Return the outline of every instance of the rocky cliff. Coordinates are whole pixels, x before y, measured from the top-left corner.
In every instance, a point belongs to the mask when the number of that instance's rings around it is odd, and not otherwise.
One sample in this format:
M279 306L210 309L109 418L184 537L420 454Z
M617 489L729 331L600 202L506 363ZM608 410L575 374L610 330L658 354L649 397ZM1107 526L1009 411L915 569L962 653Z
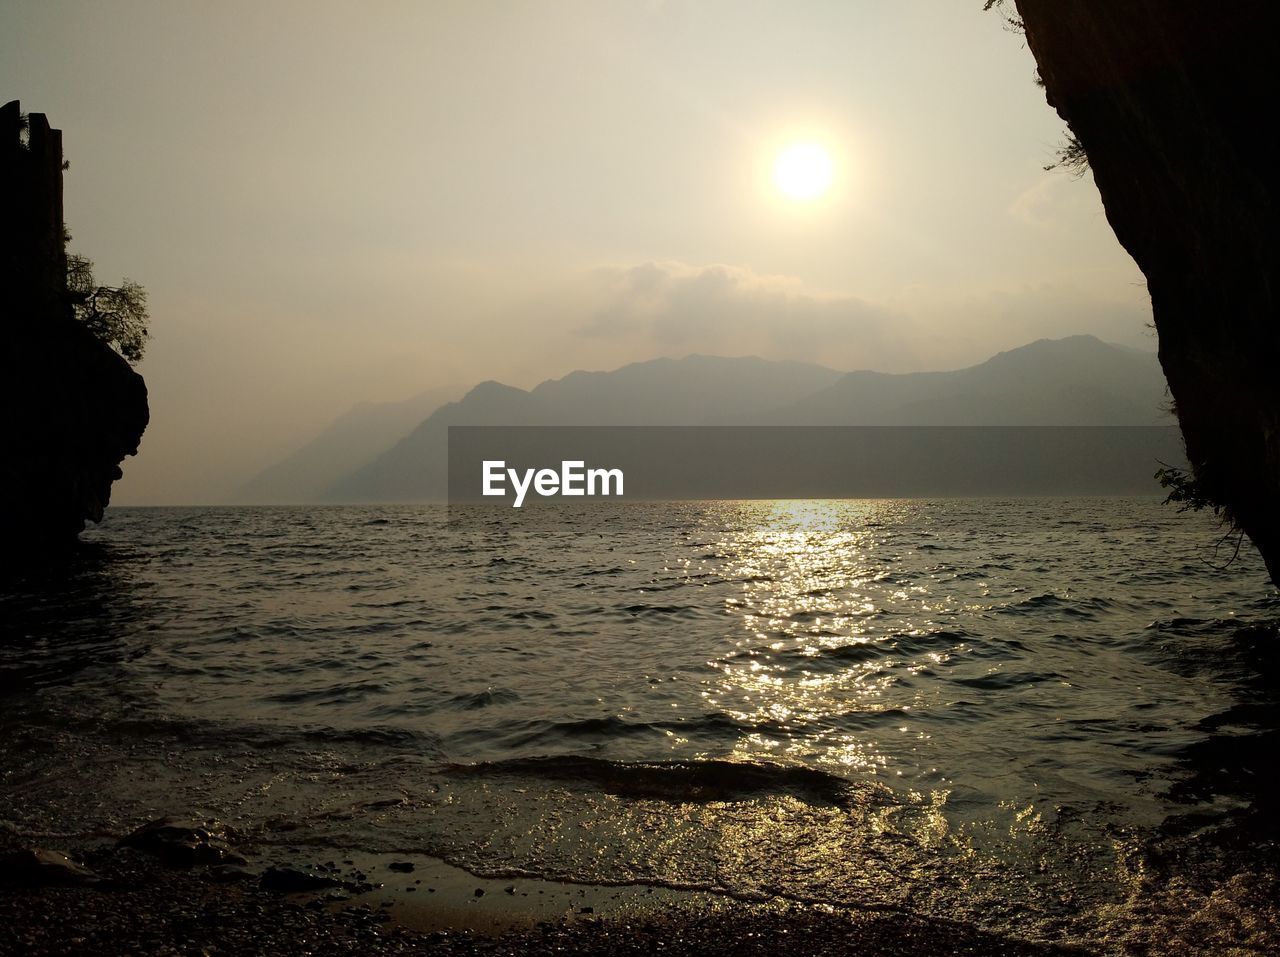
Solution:
M1280 582L1280 339L1276 310L1277 236L1276 225L1277 127L1273 120L1280 41L1280 8L1271 0L1242 0L1228 5L1195 0L1016 0L1016 7L1049 100L1083 147L1114 233L1146 275L1159 341L1159 352L1196 478L1206 496L1223 506L1259 547L1274 581Z
M31 549L73 541L87 520L100 521L123 458L136 453L149 416L145 383L125 360L75 319L67 293L62 194L62 151L60 131L51 129L42 113L23 118L16 100L0 108L0 184L7 212L0 222L0 430L0 540L5 560L25 557Z

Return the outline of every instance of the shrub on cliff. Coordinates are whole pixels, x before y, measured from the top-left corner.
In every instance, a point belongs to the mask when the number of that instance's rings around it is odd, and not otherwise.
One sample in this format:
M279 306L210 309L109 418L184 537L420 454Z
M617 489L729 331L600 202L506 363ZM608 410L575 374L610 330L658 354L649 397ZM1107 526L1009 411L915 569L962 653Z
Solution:
M147 294L144 287L126 278L119 287L99 286L93 274L93 263L85 257L68 255L67 290L75 315L100 340L111 346L133 365L142 359L148 334Z

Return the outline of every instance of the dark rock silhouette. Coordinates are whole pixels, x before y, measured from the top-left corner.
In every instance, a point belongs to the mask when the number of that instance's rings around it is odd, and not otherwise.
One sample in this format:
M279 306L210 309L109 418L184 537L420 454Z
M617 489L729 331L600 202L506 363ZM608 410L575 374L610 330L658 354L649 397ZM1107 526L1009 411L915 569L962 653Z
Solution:
M1196 479L1205 497L1222 506L1258 547L1274 582L1280 583L1280 357L1275 278L1278 274L1276 217L1277 127L1273 120L1280 45L1280 7L1268 0L1220 4L1189 0L1016 0L1016 7L1049 100L1085 151L1114 234L1147 276L1161 358Z
M0 532L8 559L22 558L31 547L55 546L73 541L88 520L99 521L109 500L112 483L122 475L119 465L125 457L136 453L149 416L145 383L120 355L76 321L67 293L65 235L62 206L62 131L51 129L44 114L30 114L24 142L20 103L13 101L0 108L0 187L4 190L6 213L0 220L0 320L4 333L0 340L0 445L5 450L0 465Z

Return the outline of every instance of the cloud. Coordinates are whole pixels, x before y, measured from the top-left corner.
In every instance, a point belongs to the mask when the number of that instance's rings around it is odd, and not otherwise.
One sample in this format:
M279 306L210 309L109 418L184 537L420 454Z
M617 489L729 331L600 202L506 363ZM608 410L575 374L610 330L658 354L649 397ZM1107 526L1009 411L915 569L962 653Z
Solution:
M498 322L470 324L487 345L500 327L504 349L483 367L483 376L527 387L577 369L604 370L647 359L695 354L807 361L842 370L868 369L899 372L955 369L983 361L994 354L1038 339L1090 333L1106 340L1151 350L1150 304L1136 270L1063 276L1052 282L995 286L966 285L948 289L925 287L901 290L891 300L821 293L794 277L762 273L745 266L659 261L601 267L561 275L539 295L515 306Z
M901 364L906 318L898 312L855 297L824 297L808 292L798 280L789 277L760 274L744 267L724 265L695 266L676 262L647 262L636 266L597 269L589 276L586 319L572 330L577 337L623 343L634 348L666 354L701 352L732 355L755 354L776 358L873 365L892 359L893 365Z

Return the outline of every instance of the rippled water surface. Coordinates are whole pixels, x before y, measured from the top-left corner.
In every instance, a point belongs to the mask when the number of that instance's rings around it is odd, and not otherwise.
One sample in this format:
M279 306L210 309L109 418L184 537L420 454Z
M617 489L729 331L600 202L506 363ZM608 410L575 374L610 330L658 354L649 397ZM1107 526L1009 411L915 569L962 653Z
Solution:
M525 874L599 883L648 883L866 907L910 908L1035 938L1080 940L1106 950L1274 948L1279 606L1257 557L1245 549L1229 568L1214 525L1143 499L642 504L508 511L426 507L118 509L86 537L95 547L65 568L9 583L3 597L0 825L24 835L113 835L160 813L216 815L265 848L309 844L434 854L482 874Z

